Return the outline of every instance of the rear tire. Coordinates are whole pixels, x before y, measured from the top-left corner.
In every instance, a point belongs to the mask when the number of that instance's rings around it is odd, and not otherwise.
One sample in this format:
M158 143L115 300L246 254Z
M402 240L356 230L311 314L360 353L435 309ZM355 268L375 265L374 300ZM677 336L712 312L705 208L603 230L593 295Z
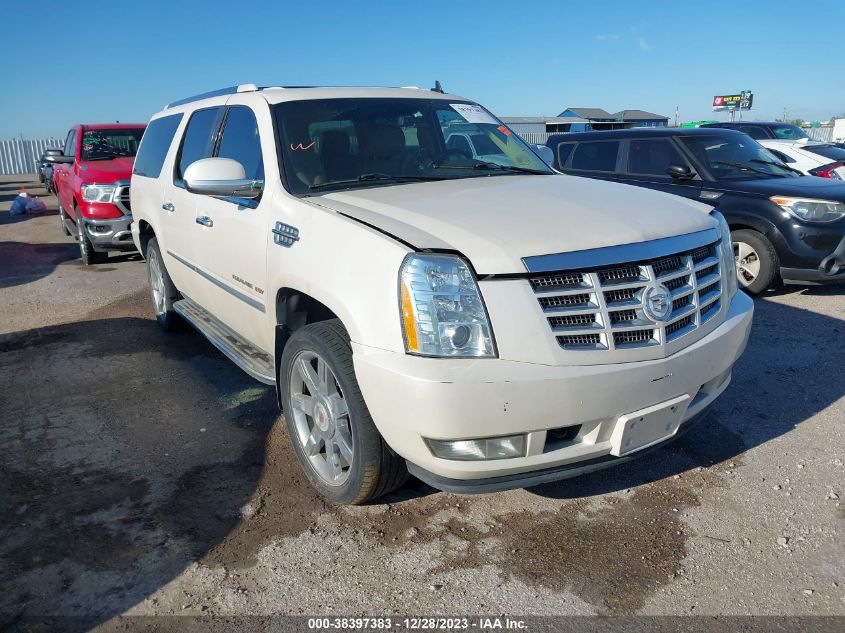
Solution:
M71 236L71 233L67 226L67 216L60 201L58 206L59 214L61 225L63 231L66 236Z
M731 237L737 270L737 276L740 288L751 295L758 295L776 284L779 274L779 259L772 243L762 234L753 230L742 229L731 232Z
M160 327L166 331L174 331L181 328L183 322L181 318L173 309L173 305L179 298L179 293L172 281L166 269L156 238L151 238L147 244L146 253L147 267L153 305L157 321Z
M298 459L311 484L326 498L337 504L361 504L399 488L407 480L408 474L405 461L384 442L367 409L354 372L349 336L339 320L334 319L308 325L294 332L285 346L280 363L278 377L286 423Z

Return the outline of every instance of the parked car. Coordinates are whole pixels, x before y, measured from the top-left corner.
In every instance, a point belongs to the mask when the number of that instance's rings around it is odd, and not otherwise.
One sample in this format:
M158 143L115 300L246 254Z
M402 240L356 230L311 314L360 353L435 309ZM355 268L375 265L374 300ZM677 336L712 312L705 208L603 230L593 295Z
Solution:
M806 175L845 181L845 150L829 143L803 140L799 141L763 139L758 142L765 147L779 160L790 167L797 170Z
M757 141L765 139L798 141L803 140L809 140L809 134L804 130L796 125L787 123L779 122L735 121L733 122L719 122L709 123L699 126L703 128L717 128L738 130L750 136Z
M695 129L677 129L625 130L553 135L546 144L555 151L555 167L568 174L615 181L662 191L711 204L725 216L731 228L734 253L740 284L748 293L759 294L781 280L808 283L845 281L845 183L826 179L805 177L778 161L755 140L738 131L702 127Z
M73 126L68 133L62 155L47 156L46 160L54 164L53 178L58 199L61 224L65 234L72 235L78 240L83 265L98 264L106 259L109 251L135 251L130 229L132 218L129 190L132 167L139 143L145 128L144 124L87 124Z
M475 493L532 485L619 464L678 435L697 422L730 381L732 367L746 345L754 305L737 287L727 223L706 204L635 188L556 174L515 134L482 107L462 97L419 89L331 88L266 88L245 85L176 102L153 116L142 141L132 177L133 238L146 259L156 320L169 330L183 317L250 375L275 386L296 454L311 484L333 502L360 503L400 486L409 472L438 489ZM447 147L448 130L455 123L467 124L502 150L501 164L468 157Z
M37 172L40 182L44 184L48 193L53 193L53 181L52 177L53 169L53 164L47 160L47 156L52 155L61 155L64 151L60 148L47 148L42 154L37 163Z

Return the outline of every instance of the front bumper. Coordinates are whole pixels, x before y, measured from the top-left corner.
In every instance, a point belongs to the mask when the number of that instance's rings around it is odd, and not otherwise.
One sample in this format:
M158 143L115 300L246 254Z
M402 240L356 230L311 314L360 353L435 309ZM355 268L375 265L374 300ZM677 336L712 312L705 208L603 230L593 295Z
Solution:
M845 281L845 238L844 236L834 250L824 257L816 268L792 268L782 267L780 271L782 279L788 281L810 283L828 283Z
M449 480L489 480L511 478L503 487L524 485L519 475L585 463L611 455L612 438L621 416L687 395L679 429L702 413L729 384L731 368L746 346L753 313L753 302L740 291L732 301L725 322L707 336L679 352L664 359L606 365L576 366L551 366L497 359L461 360L420 358L353 344L355 372L370 413L386 442L409 462L409 468L434 485ZM423 438L452 440L519 434L527 434L526 456L500 460L462 461L434 458ZM549 430L580 425L576 438L560 444L550 440ZM620 463L635 452L615 459Z
M123 215L117 218L103 219L79 218L80 225L96 251L105 252L114 250L127 251L137 250L132 238L131 227L133 219L131 215Z

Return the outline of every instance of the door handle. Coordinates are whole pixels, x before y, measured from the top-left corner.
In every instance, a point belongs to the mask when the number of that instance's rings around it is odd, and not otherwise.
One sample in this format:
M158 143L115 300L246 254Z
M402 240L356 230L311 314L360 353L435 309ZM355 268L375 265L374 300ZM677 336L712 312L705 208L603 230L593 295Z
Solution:
M210 217L206 216L197 216L196 219L196 223L207 227L213 227L213 221Z
M175 207L172 203L168 202L165 203L160 207L167 212L171 212L175 211Z

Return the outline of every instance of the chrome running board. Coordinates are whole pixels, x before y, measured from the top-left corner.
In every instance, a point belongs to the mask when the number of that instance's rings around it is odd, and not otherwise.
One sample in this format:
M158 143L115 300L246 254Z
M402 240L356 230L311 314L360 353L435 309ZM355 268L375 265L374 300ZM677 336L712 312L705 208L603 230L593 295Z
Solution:
M173 304L173 310L188 322L202 334L225 355L249 375L260 382L270 385L275 385L275 365L273 356L266 353L244 339L206 310L190 299L185 298Z

